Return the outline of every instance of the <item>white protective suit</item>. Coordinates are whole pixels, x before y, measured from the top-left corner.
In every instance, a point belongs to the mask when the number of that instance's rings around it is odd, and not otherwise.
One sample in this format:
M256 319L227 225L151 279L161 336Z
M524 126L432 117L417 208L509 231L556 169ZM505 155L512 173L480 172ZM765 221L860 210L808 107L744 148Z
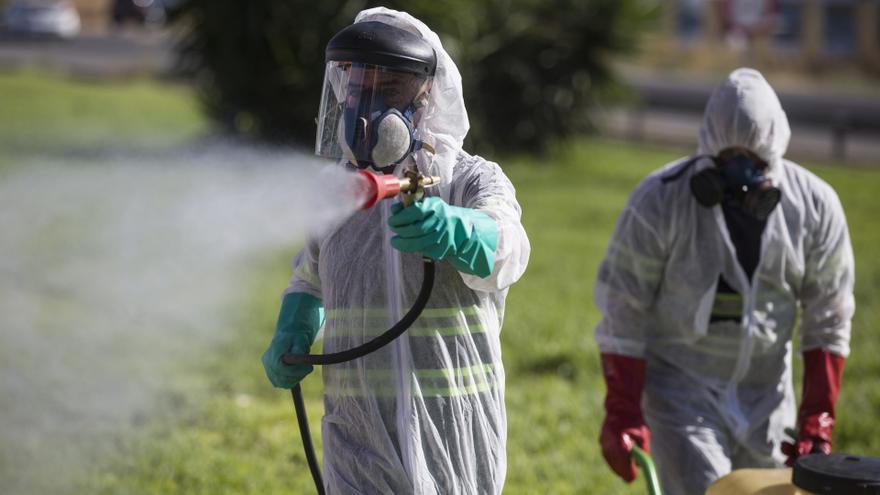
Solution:
M849 353L850 321L854 311L853 285L854 277L853 258L845 217L838 197L829 185L797 164L783 159L790 135L787 119L773 90L757 70L739 69L730 74L710 97L700 132L699 154L715 154L728 146L743 146L754 151L770 164L770 177L782 193L781 201L769 216L761 238L760 260L750 282L737 258L720 206L709 208L699 205L689 190L690 176L712 164L708 159L700 160L676 180L662 181L680 171L688 159L678 160L649 175L632 193L618 223L598 275L594 299L604 316L595 332L601 352L646 359L646 384L641 406L652 435L652 452L666 495L702 493L713 480L738 467L778 467L785 460L779 449L785 426L795 426L795 400L791 377L792 335L800 306L800 350L823 348L845 357ZM710 321L714 310L740 313L740 321ZM739 295L716 294L721 278Z
M416 125L421 138L436 150L436 155L423 150L414 157L421 172L443 177L442 186L427 190L450 204L480 210L497 221L498 235L494 271L485 279L459 272L447 261L437 261L434 288L423 314L402 337L376 352L358 360L324 367L325 413L322 424L325 487L331 494L500 494L506 474L506 421L504 401L505 378L501 360L500 334L507 288L524 273L530 249L513 187L498 165L465 153L460 147L469 126L463 99L460 74L435 33L410 15L382 8L361 11L355 21L381 21L419 34L435 48L439 63L424 115ZM422 256L400 252L390 247L390 199L369 210L360 211L331 232L309 240L306 249L294 259L294 273L288 292L306 292L322 300L325 310L324 353L350 349L372 339L398 321L412 304L423 280Z

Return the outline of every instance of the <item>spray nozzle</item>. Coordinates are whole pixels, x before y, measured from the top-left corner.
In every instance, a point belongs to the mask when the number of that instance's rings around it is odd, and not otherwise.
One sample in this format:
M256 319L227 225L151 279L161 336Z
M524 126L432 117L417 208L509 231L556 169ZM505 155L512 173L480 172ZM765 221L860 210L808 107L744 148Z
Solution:
M422 199L425 188L439 184L441 177L424 175L413 169L407 169L401 178L391 175L377 175L365 170L361 170L357 172L364 180L359 181L362 186L361 193L364 198L361 208L368 209L374 206L384 199L400 194L403 204L407 206Z

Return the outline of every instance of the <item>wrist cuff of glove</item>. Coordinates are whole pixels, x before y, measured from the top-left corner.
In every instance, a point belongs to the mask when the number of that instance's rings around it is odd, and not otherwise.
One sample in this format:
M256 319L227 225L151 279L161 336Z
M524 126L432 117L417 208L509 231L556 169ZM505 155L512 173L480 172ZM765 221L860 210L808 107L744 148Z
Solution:
M820 348L803 352L804 366L802 402L799 412L799 418L828 414L832 420L835 416L835 407L840 391L845 358Z
M465 227L469 230L462 245L457 247L456 252L447 258L459 271L485 278L491 274L494 268L498 234L496 221L486 214L475 209L459 208L463 211L460 217L467 218L469 225Z
M324 312L321 301L317 298L305 293L295 292L285 295L283 300L276 326L276 333L284 333L294 335L292 348L307 352L324 320Z
M641 397L645 381L645 360L621 355L602 353L601 359L603 374L607 388L605 407L609 418L627 418L627 426L635 426L644 424L641 409Z
M810 415L802 418L800 424L799 439L821 440L830 444L832 441L832 433L835 422L834 418L827 412L825 413Z

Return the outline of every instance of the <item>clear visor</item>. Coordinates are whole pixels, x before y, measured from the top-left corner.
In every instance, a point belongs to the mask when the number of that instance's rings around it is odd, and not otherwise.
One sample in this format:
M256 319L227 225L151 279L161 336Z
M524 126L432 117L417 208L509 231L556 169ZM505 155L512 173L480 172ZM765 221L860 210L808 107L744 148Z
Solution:
M371 152L375 144L380 118L392 109L416 123L420 106L416 100L430 88L431 77L391 69L386 67L369 64L332 61L326 64L324 82L318 118L315 153L320 156L339 159L344 156L356 164L363 165L372 161Z

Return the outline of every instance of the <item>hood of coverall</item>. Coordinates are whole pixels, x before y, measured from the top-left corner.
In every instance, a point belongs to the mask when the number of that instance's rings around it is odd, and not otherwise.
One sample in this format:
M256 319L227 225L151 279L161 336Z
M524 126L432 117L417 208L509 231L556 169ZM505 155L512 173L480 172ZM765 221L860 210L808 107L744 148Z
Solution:
M381 7L360 11L354 22L379 21L418 34L431 45L437 55L437 65L432 87L423 114L415 127L420 139L434 148L434 154L423 148L414 154L415 163L422 174L441 176L440 192L444 198L451 182L452 171L458 155L462 148L463 141L469 129L469 122L464 102L461 75L448 53L443 49L439 37L423 23L409 14Z
M787 117L774 91L758 70L741 68L730 73L727 77L713 92L706 106L700 130L698 153L716 155L723 149L734 146L741 146L753 151L769 164L769 175L774 175L782 165L782 159L787 149L791 133Z

